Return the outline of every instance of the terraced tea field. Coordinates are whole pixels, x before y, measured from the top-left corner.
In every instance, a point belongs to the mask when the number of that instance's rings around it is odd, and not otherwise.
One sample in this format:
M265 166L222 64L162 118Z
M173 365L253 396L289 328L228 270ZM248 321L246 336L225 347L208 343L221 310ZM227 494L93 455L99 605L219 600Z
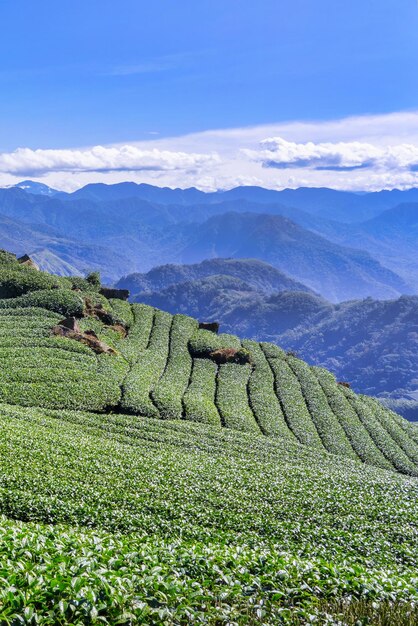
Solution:
M0 624L9 624L313 624L417 624L418 488L418 429L370 398L356 395L325 370L313 368L277 347L202 330L195 319L103 297L97 278L57 278L20 265L12 255L0 253L0 514ZM53 329L71 315L78 319L76 335L57 336ZM106 350L92 349L91 336Z

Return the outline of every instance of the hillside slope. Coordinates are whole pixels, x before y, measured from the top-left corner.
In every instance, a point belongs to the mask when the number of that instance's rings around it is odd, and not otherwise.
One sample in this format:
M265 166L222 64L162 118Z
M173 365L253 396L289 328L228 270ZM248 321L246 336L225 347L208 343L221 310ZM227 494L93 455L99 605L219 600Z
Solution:
M164 312L149 306L104 298L96 274L84 279L49 275L18 263L12 254L0 252L0 553L4 583L0 590L0 623L48 626L70 624L209 624L263 625L354 624L367 618L408 626L416 623L416 574L418 547L418 429L376 402L341 385L325 370L311 367L273 345L199 329L196 319ZM228 347L229 362L217 363L212 350Z
M225 333L235 332L245 338L273 342L297 353L311 364L328 368L341 380L349 380L356 391L382 397L403 398L414 397L418 387L418 296L406 296L393 300L375 300L371 298L333 304L314 294L298 291L281 291L271 294L267 293L249 276L248 281L213 275L203 279L181 282L182 277L188 277L187 266L182 276L181 265L177 274L180 282L158 289L158 281L154 281L155 291L143 291L131 297L133 302L140 302L175 313L181 313L204 319L217 319ZM141 286L142 281L136 282L134 273L132 279L120 280L119 285Z
M355 394L337 383L326 371L311 367L272 344L242 341L235 335L218 334L199 328L196 319L182 315L173 315L143 304L130 304L117 300L109 302L97 292L98 287L81 279L59 278L21 266L11 257L3 254L3 268L0 275L0 356L3 371L0 381L0 402L55 409L74 409L92 411L120 411L153 418L190 420L257 434L283 437L315 448L388 469L392 468L411 475L418 475L418 449L412 426L374 402ZM54 335L53 330L63 316L80 317L80 331L90 330L114 350L114 354L95 354L89 346L65 336ZM89 314L94 302L103 311L108 311L106 319L93 319ZM128 328L127 337L121 337L118 319Z

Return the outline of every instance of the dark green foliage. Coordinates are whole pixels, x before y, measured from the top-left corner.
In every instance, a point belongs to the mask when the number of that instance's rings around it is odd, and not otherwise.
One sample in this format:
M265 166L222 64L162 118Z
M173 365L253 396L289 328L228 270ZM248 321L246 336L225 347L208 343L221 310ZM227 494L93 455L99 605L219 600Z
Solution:
M54 289L59 289L61 286L61 279L42 272L40 272L23 266L21 270L0 270L0 298L14 298L30 292L41 290Z
M193 361L190 383L184 395L183 401L185 414L185 419L197 422L221 426L219 413L215 403L217 365L213 362L207 359L194 358Z
M0 300L0 309L7 309L31 307L43 308L66 317L74 316L79 318L83 314L84 304L83 300L78 293L68 290L59 289L55 290L41 290L26 294L16 298L10 299Z
M224 427L242 431L260 433L260 430L248 401L247 390L248 381L251 373L251 368L247 365L242 365L231 363L220 365L217 376L216 403Z
M101 285L101 281L100 272L96 271L92 272L87 275L85 280L95 289L99 289Z
M195 357L208 357L210 353L218 349L231 348L238 350L241 348L241 343L237 336L223 333L217 335L212 332L207 330L199 329L192 338L189 343L189 347L191 354Z

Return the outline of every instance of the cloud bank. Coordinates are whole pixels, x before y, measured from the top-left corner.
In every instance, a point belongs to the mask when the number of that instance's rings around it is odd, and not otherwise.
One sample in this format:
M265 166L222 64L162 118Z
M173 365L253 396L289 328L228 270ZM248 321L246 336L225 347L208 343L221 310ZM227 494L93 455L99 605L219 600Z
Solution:
M9 153L0 153L0 185L17 184L23 177L39 179L55 188L71 191L90 182L103 182L110 184L128 180L172 187L196 187L208 191L231 188L240 185L258 185L274 189L305 186L324 187L357 191L372 191L384 189L418 187L418 111L369 116L360 116L328 121L296 121L252 127L211 130L175 137L156 137L123 145L113 145L56 150L36 150L21 148Z
M261 163L263 167L280 169L299 168L307 168L317 170L342 171L352 171L357 169L406 170L413 172L418 170L418 145L407 143L391 146L381 147L368 143L356 142L316 143L312 142L302 143L290 142L278 136L260 141L260 150L243 150L244 154L254 161Z
M33 150L26 148L20 148L11 153L0 153L0 171L6 173L19 176L41 176L53 172L100 172L104 173L113 172L139 172L150 171L159 172L183 170L187 172L193 172L214 164L218 159L217 155L177 152L155 149L147 150L141 149L133 145L126 145L119 147L110 147L96 146L89 149L79 150Z

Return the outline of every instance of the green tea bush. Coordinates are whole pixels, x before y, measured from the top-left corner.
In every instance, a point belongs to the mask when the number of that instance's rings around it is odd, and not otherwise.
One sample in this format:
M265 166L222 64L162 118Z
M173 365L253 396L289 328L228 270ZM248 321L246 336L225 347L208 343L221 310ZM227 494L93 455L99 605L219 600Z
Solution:
M7 315L0 316L0 401L27 406L37 406L49 408L63 408L101 410L118 404L121 396L121 383L127 371L127 362L121 357L107 358L97 357L87 346L66 338L51 336L51 327L57 321L46 312L43 318L36 308L36 314L31 317ZM95 320L88 320L92 323L101 324Z
M311 368L304 362L294 357L288 357L287 362L299 381L311 418L314 423L325 448L330 452L338 455L342 455L354 459L358 459L357 455L353 449L348 438L337 417L333 412L321 387Z
M172 321L172 315L156 310L148 347L140 353L138 362L134 363L123 385L122 408L149 417L156 417L160 414L151 399L151 394L165 369L169 351L170 330Z
M33 291L53 289L59 289L61 285L60 279L49 274L22 267L22 270L6 269L0 269L0 298L14 298Z
M155 314L155 309L149 306L140 304L133 304L131 307L133 321L129 329L129 333L125 340L120 342L119 349L124 356L128 361L132 365L137 362L141 355L147 347L149 342Z
M152 393L153 400L159 412L161 418L166 419L180 419L183 414L183 395L188 385L192 368L192 358L189 353L188 342L197 329L197 321L189 317L182 315L175 315L173 318L170 335L170 346L168 358L165 370L157 385Z
M10 336L8 337L0 338L0 350L6 348L22 348L30 352L34 348L48 348L84 354L92 354L91 349L82 343L63 337L31 338L22 338Z
M362 601L378 607L379 602L413 603L417 600L416 579L418 483L393 472L386 472L282 440L184 422L149 420L123 415L101 415L3 406L0 410L0 508L10 519L0 518L0 558L4 583L0 589L0 620L35 619L42 626L71 624L128 622L153 625L195 622L204 625L220 623L251 624L331 624L324 612L341 599L348 603Z
M418 467L415 466L396 442L392 438L370 408L366 400L362 396L358 396L350 390L342 387L341 389L348 399L365 427L377 446L392 465L395 468L400 472L413 476L418 476Z
M0 308L0 321L5 321L9 318L24 318L28 319L33 318L39 319L52 320L52 326L53 323L62 319L62 315L58 313L53 312L40 307L19 307L15 306L17 307Z
M78 289L83 292L88 292L97 291L97 288L94 288L86 279L79 276L64 276L60 278L63 288L70 289Z
M110 299L109 301L113 312L117 319L122 321L129 329L134 323L134 316L132 308L132 305L128 302L118 299Z
M251 370L250 366L231 363L227 363L219 366L217 378L216 403L218 409L223 423L225 427L237 430L260 433L260 430L253 413L248 403L247 386Z
M284 350L274 344L265 342L260 342L260 346L267 359L274 358L280 358L284 359L286 356L286 354Z
M322 368L313 368L313 371L317 377L332 409L335 415L339 417L341 423L353 447L360 459L364 462L386 469L392 469L392 465L386 458L375 444L369 433L360 420L357 414L344 394L336 383L334 375Z
M248 386L249 402L262 432L269 436L277 436L289 438L294 441L296 441L294 434L289 428L286 422L280 402L275 393L274 381L274 377L269 364L263 351L258 343L250 340L243 340L243 346L250 352L253 368L249 379Z
M79 326L81 331L91 331L95 332L99 339L108 346L112 347L115 351L119 351L122 341L122 337L118 331L106 325L100 320L89 317L86 317L79 320Z
M183 401L185 414L185 419L197 422L201 422L206 424L221 425L219 413L215 404L217 365L213 362L207 359L199 359L197 358L193 360L193 366L191 374L191 381L184 395Z
M88 274L85 279L87 283L97 290L100 289L101 285L101 279L100 272L96 271L93 271Z
M288 425L300 443L319 449L324 449L323 445L306 405L299 382L285 359L285 355L283 351L278 352L274 351L270 352L270 347L266 348L266 344L260 344L266 356L272 354L278 354L281 356L268 356L268 360L274 375L276 395L281 401L286 419Z
M385 410L390 414L391 419L395 421L408 435L415 443L418 443L418 430L417 426L415 422L411 422L403 418L397 413L385 406L384 405Z
M11 299L4 299L0 300L0 309L7 309L31 307L43 308L66 317L73 316L80 317L83 313L84 304L82 298L75 292L69 290L59 289L51 289L49 290L42 290L36 291Z
M226 334L222 333L218 335L210 331L203 329L199 329L189 342L189 348L193 357L203 358L208 357L210 353L218 349L229 348L233 348L239 350L241 347L241 343L238 337L234 335Z
M97 363L94 354L92 359L78 353L40 348L32 348L29 353L25 348L13 348L11 349L0 349L0 368L7 370L22 368L29 368L53 370L63 369L64 372L70 368L74 367L78 370L87 371L94 371L97 366Z
M2 268L13 267L21 267L17 260L17 259L16 255L5 250L1 249L0 250L0 267Z
M109 406L117 405L120 397L119 389L116 389L111 380L97 375L87 377L84 372L70 380L61 380L57 382L57 378L52 371L50 379L46 381L27 382L23 381L0 382L0 402L31 407L31 406L55 409L62 408L77 410L83 410L102 411Z
M418 468L418 445L399 424L395 418L394 420L392 414L388 411L377 401L371 398L364 396L362 396L363 401L367 403L373 413L392 438Z

